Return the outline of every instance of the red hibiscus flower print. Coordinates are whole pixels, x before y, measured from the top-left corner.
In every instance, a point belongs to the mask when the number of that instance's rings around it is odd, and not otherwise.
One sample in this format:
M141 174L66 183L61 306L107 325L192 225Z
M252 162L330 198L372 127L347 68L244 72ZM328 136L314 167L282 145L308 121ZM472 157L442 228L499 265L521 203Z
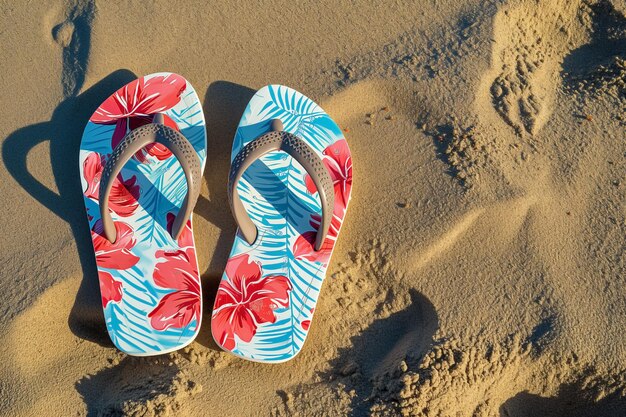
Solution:
M137 183L135 175L125 181L120 174L114 179L109 198L109 207L118 215L124 217L130 216L134 213L138 206L138 200L140 193L140 189ZM84 194L88 197L95 200L99 200L99 194L100 182L105 163L104 157L102 157L97 153L93 152L88 155L83 164L83 171L84 177L88 184Z
M310 223L314 230L305 232L296 239L293 248L294 256L298 259L305 259L312 262L318 262L327 265L344 217L352 184L352 165L351 156L346 140L342 139L327 147L323 152L323 162L329 172L334 184L335 202L332 221L327 235L319 251L314 251L314 245L317 233L321 223L321 216L312 214ZM309 193L316 193L317 189L311 177L307 173L304 180Z
M342 218L348 202L352 184L352 164L351 155L347 143L344 138L327 147L323 152L323 162L329 172L334 185L335 197L335 205L334 212ZM307 189L310 193L316 193L317 189L311 177L307 173L305 177L305 182Z
M287 307L289 303L288 293L292 288L291 284L287 277L278 275L263 277L260 263L250 260L249 255L243 253L228 260L225 273L228 279L221 283L217 293L212 319L212 333L215 340L228 351L235 348L235 335L244 342L250 342L256 333L258 326L265 323L272 323L276 322L275 310L280 307Z
M116 147L128 131L152 122L155 113L160 113L172 108L180 101L180 96L187 86L184 78L174 74L153 77L147 80L143 77L128 84L120 89L113 95L103 102L91 118L91 122L99 124L116 124L111 143L112 148ZM152 144L137 152L136 156L140 162L145 162L149 155L161 160L167 159L172 153L164 146L160 144ZM164 120L166 125L178 130L176 123L165 114Z
M293 252L296 259L305 259L312 262L319 262L325 265L328 264L331 254L333 248L337 238L339 229L341 225L341 220L338 215L333 215L333 219L327 235L319 251L314 251L314 245L316 240L317 232L321 223L321 216L312 214L310 224L315 230L305 232L296 239L293 248Z
M301 325L304 330L307 331L309 330L311 322L311 319L306 319L301 322ZM314 308L313 307L310 311L311 317L314 312Z
M99 282L101 295L102 305L105 309L110 301L117 302L121 301L122 297L122 283L118 281L114 280L111 274L105 271L99 271Z
M157 330L162 331L171 327L176 328L185 328L195 319L200 321L201 298L199 277L194 248L191 247L175 251L156 251L156 257L162 259L162 262L157 263L154 270L153 277L155 284L163 288L170 288L174 291L164 296L155 308L148 315L152 327Z
M131 249L135 246L136 242L131 228L128 224L121 222L114 222L117 234L117 238L114 244L105 237L101 219L94 224L91 232L95 251L97 265L101 268L114 269L127 269L135 265L139 261L138 257L132 254Z

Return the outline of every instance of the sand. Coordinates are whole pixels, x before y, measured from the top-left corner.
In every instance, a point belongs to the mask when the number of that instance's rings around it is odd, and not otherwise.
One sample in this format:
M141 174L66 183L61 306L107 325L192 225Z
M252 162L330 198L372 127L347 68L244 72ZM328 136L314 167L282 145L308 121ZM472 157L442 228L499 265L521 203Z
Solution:
M1 194L0 353L0 416L306 416L310 415L397 416L626 416L626 18L623 0L561 0L384 2L323 1L312 3L269 0L258 5L227 1L187 2L178 0L128 3L79 1L6 2L0 5L2 52L0 86ZM210 310L236 228L226 203L226 183L232 137L243 108L255 90L269 83L287 84L315 99L345 130L355 165L353 199L303 353L290 362L276 366L247 362L220 351L211 340L207 313L198 339L182 351L154 358L129 358L113 348L104 328L91 246L78 177L78 145L86 120L105 97L130 80L160 70L185 75L201 96L207 121L209 150L204 186L194 217L206 311Z

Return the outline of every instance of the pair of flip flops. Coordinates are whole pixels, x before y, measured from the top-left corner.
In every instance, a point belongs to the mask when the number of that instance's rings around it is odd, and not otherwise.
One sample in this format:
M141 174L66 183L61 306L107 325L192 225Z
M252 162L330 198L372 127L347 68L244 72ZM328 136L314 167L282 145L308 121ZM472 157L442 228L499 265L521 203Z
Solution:
M192 211L198 197L207 154L205 119L198 96L188 81L173 73L156 73L127 84L102 103L87 123L81 142L79 164L84 197L97 264L104 317L111 340L123 352L139 357L175 351L191 343L199 332L202 316L202 289L193 234ZM220 347L243 358L263 362L282 362L293 358L301 349L307 335L329 261L347 209L352 183L351 153L338 125L313 101L289 87L270 85L259 90L248 104L241 119L233 143L228 188L229 203L239 228L216 296L211 322L212 336Z

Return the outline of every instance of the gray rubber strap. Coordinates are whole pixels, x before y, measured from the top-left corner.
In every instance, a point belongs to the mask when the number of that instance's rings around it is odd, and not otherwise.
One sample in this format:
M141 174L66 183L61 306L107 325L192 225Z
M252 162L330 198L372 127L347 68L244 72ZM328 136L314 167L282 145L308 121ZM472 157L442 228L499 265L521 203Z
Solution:
M115 226L110 214L108 204L114 178L119 174L122 168L132 157L138 151L147 145L153 143L158 143L167 147L178 160L183 169L187 184L187 192L182 205L172 225L172 237L177 240L184 228L192 212L200 192L201 180L201 166L198 156L189 141L179 132L163 124L151 123L130 131L115 148L107 161L102 174L99 195L100 212L105 236L110 242L115 243L117 237ZM163 117L155 117L155 121L161 121Z
M322 210L322 221L318 230L314 247L316 251L320 250L332 222L334 205L334 185L329 173L319 156L300 138L290 133L282 131L282 123L278 120L273 120L272 125L273 131L265 134L253 140L243 147L233 160L229 176L228 195L232 212L238 226L245 240L251 245L255 242L259 231L250 218L244 207L237 190L237 185L247 168L258 159L269 152L281 150L287 153L300 163L311 177L318 191L320 197Z

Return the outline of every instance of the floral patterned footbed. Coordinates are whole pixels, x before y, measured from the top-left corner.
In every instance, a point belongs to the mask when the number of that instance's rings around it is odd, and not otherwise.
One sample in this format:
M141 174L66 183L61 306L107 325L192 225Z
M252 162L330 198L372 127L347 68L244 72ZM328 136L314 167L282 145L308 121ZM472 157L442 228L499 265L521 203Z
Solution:
M302 138L319 155L334 181L335 205L331 227L320 251L313 251L313 244L321 219L321 208L317 191L310 177L299 164L283 152L272 152L262 157L248 168L238 186L238 192L247 211L259 230L258 238L251 247L238 233L235 239L216 297L211 323L213 339L224 349L249 360L264 362L281 362L291 359L301 350L310 327L312 318L331 255L346 213L352 186L352 162L349 147L341 131L334 121L313 101L294 90L284 86L269 85L256 92L245 110L236 133L231 155L231 161L243 146L270 130L271 119L281 119L285 130Z
M206 156L206 132L202 106L194 89L182 76L169 73L157 73L140 78L124 86L104 101L91 117L85 128L80 147L80 172L85 204L93 242L105 319L109 335L116 346L127 354L142 356L169 352L185 346L195 338L201 322L202 306L200 284L191 220L177 241L171 237L171 226L184 198L187 188L184 174L177 160L165 146L158 144L148 145L134 155L114 181L110 197L109 207L117 232L118 239L112 244L104 236L100 217L98 196L102 171L113 149L130 130L152 122L155 113L164 113L165 124L181 132L190 141L204 168Z

